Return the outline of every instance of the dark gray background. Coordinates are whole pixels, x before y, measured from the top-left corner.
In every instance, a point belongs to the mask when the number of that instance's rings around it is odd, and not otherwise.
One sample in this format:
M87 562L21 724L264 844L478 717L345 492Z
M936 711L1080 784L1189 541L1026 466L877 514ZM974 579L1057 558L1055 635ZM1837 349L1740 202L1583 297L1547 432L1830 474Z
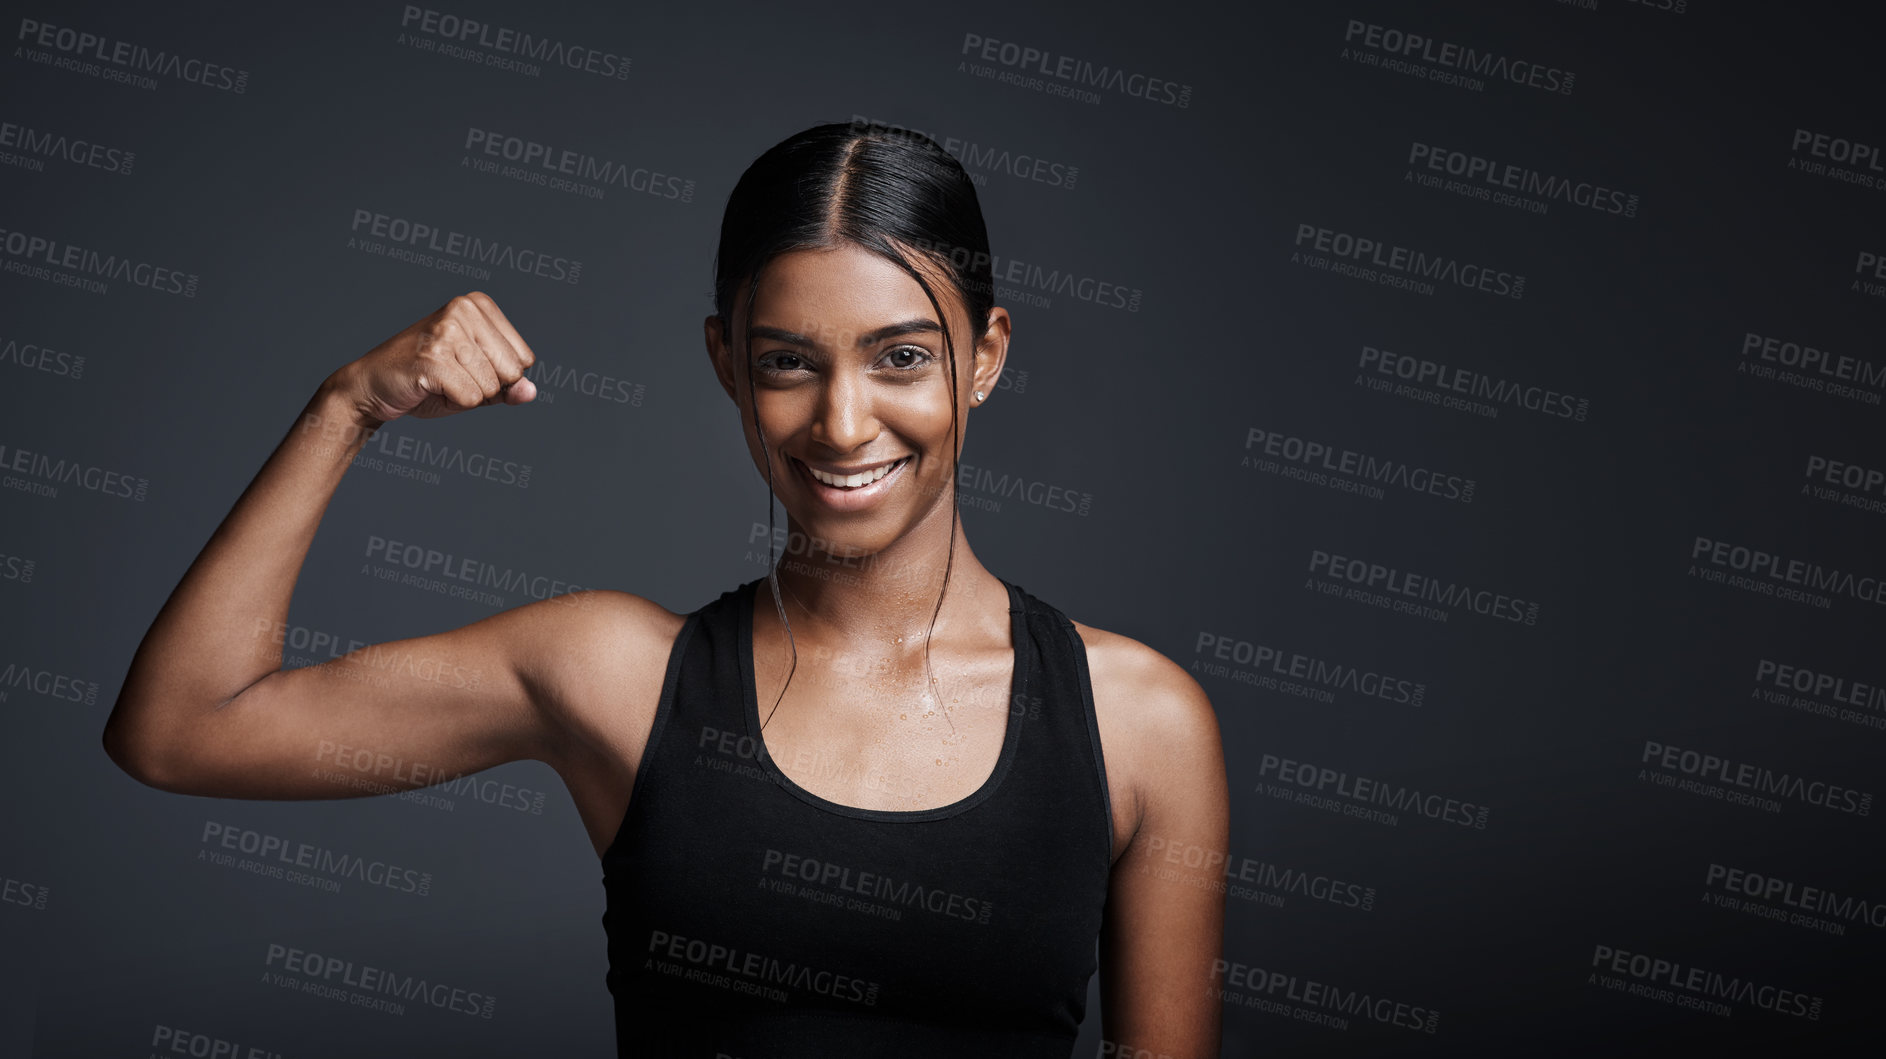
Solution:
M0 166L0 225L198 273L194 299L116 283L103 295L0 272L0 340L85 356L82 378L0 361L0 442L149 479L143 502L66 486L53 498L0 489L0 665L95 683L91 704L6 688L0 877L45 889L44 909L0 902L0 1056L145 1055L155 1026L182 1027L290 1056L609 1054L598 865L559 779L533 761L490 776L548 794L541 816L462 799L449 813L384 798L278 804L184 798L141 787L103 757L97 736L140 637L178 579L322 377L460 291L488 289L545 360L643 386L639 407L580 396L392 429L533 467L528 489L448 473L436 486L355 467L329 509L294 599L291 623L368 642L450 629L494 609L360 576L370 533L694 607L765 569L746 554L766 496L700 348L721 205L751 158L803 126L861 115L1080 167L1071 190L987 170L981 195L995 253L1142 289L1138 312L1057 296L1047 309L1016 305L1009 381L974 418L964 462L1093 495L1087 517L1013 499L962 516L987 565L1083 622L1135 637L1191 667L1203 632L1417 679L1428 686L1418 710L1347 693L1321 704L1199 672L1220 716L1232 789L1232 854L1374 887L1370 911L1289 895L1281 907L1230 899L1225 958L1439 1010L1432 1036L1359 1018L1344 1031L1228 1005L1224 1055L1487 1055L1711 1049L1834 1055L1877 1027L1881 929L1855 920L1841 937L1706 905L1704 868L1719 862L1870 900L1886 900L1877 820L1790 802L1773 814L1650 785L1636 776L1646 738L1877 792L1884 731L1752 700L1755 658L1886 682L1876 606L1840 596L1825 611L1704 582L1685 574L1699 534L1873 575L1886 572L1881 514L1802 495L1810 454L1882 468L1879 407L1737 374L1744 333L1773 334L1879 363L1885 301L1847 289L1858 251L1886 252L1885 192L1788 169L1795 128L1884 143L1876 35L1852 14L1536 0L1506 5L827 5L810 15L767 4L439 8L632 57L621 81L552 67L530 78L400 46L400 5L8 5L7 28L35 18L249 70L241 95L163 77L151 92L30 62L7 43L0 120L136 151L129 176L68 162ZM271 941L430 974L498 997L489 1022L422 1007L389 1017L259 984ZM345 248L357 206L580 258L579 285L505 272L479 283ZM1555 204L1535 215L1404 182L1410 141L1432 142L1641 195L1635 218ZM1534 627L1458 611L1441 624L1306 591L1312 549L1340 552L1540 602ZM585 199L461 168L466 127L486 127L695 180L691 202L623 192ZM1521 301L1448 286L1423 297L1291 264L1301 222L1524 273ZM1587 984L1594 944L1640 951L1825 998L1818 1022L1740 1006L1722 1019ZM1508 408L1490 419L1369 392L1354 381L1367 344L1588 397L1584 423ZM427 898L348 885L334 895L199 862L207 820L431 871ZM1472 505L1391 488L1380 501L1240 467L1253 426L1475 478ZM1261 795L1266 753L1490 805L1485 831L1409 816L1386 828ZM1494 80L1475 92L1343 60L1350 17L1577 72L1569 96ZM1190 83L1185 108L1105 92L1094 106L957 72L966 32ZM1096 999L1080 1054L1099 1039Z

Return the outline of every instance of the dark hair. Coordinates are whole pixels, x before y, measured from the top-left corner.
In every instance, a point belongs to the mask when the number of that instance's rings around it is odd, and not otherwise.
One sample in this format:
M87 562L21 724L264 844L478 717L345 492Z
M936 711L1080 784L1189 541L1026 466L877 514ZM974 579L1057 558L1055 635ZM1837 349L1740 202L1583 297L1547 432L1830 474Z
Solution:
M920 285L942 324L950 381L952 457L950 476L951 533L943 580L947 590L959 512L955 482L959 452L956 364L948 317L930 284L905 255L913 253L942 273L967 307L972 342L984 329L994 295L986 229L973 183L958 161L923 133L872 122L817 124L776 144L747 167L730 194L723 217L715 262L714 306L726 340L745 362L756 433L760 425L753 393L753 366L746 334L733 334L734 303L745 282L744 313L749 326L758 279L771 259L793 250L832 249L846 242L878 254L899 266ZM786 687L796 669L796 645L781 597L775 559L767 577L793 652ZM769 549L773 530L773 466L761 431L761 448L767 476ZM930 633L924 643L925 672L928 677ZM931 620L931 634L943 600L940 593ZM784 696L783 686L761 729Z

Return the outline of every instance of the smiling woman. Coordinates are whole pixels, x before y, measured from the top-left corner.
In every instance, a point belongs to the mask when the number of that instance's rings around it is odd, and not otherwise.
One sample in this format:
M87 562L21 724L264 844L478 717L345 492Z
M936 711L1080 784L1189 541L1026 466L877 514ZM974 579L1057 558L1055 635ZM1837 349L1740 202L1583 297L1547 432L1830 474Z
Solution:
M900 270L877 255L848 242L828 249L789 251L773 262L762 282L749 285L767 311L815 315L817 325L801 325L819 337L758 321L746 329L746 388L759 429L749 436L762 455L766 450L765 433L804 441L810 457L781 450L795 486L829 512L874 511L877 499L901 481L913 454L888 448L899 443L892 436L867 438L860 433L892 422L891 436L922 423L944 435L926 439L934 450L949 452L953 422L943 328L930 313L878 327L850 317L896 307L899 301L921 301L924 291ZM947 494L948 459L933 459L916 471L922 495L933 502ZM711 315L706 324L717 373L734 356L725 339L726 321ZM992 378L999 371L1009 323L1005 310L992 312L1000 331L1000 346L982 355L981 374ZM871 403L873 420L820 418L820 403L841 412L862 400ZM828 392L834 376L872 389L871 395ZM837 454L884 447L861 458ZM720 375L730 395L739 399L728 374Z
M609 971L622 1056L1068 1056L1085 1015L1088 980L1099 970L1107 1055L1215 1056L1228 806L1221 746L1212 705L1184 669L1138 642L1085 625L981 565L960 529L955 479L970 412L994 392L1011 343L1010 313L992 304L987 235L973 185L956 160L923 135L828 123L789 137L754 161L729 196L715 266L715 311L703 320L706 352L770 493L788 515L787 538L813 545L686 614L623 591L574 591L429 636L363 648L331 663L281 670L280 646L249 631L279 625L324 507L368 432L399 416L429 417L532 399L534 352L488 294L463 294L329 377L194 563L145 636L103 736L108 754L132 775L160 789L228 797L311 798L359 795L312 765L320 745L360 746L450 778L520 759L544 760L562 776L602 861ZM440 685L374 664L389 651L491 675L471 688Z

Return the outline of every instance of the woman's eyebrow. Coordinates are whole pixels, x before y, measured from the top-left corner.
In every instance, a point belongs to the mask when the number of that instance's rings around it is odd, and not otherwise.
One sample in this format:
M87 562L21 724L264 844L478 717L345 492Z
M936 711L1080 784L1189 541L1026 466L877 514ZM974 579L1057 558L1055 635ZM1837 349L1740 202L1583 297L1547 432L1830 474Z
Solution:
M916 333L941 333L942 329L938 323L928 318L913 318L866 332L858 337L857 346L864 347L872 345L887 338ZM748 332L749 338L769 338L809 348L823 348L820 343L805 335L785 329L764 325L753 325Z

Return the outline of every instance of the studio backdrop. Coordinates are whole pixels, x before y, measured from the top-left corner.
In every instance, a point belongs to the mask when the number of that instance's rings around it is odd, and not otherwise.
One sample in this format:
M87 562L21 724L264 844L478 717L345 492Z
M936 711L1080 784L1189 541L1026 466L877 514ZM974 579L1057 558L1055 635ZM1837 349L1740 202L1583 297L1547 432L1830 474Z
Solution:
M0 76L0 1056L612 1055L599 864L559 776L529 760L411 790L415 764L336 744L306 763L335 777L334 800L275 802L194 798L143 787L104 755L99 737L140 639L171 590L324 377L461 292L488 291L537 351L535 402L382 429L354 461L319 529L284 625L264 631L299 666L581 588L621 588L685 613L793 551L701 345L721 208L743 168L770 145L818 121L873 123L932 136L973 178L989 225L997 299L1014 318L1009 366L968 431L957 483L963 527L990 569L1086 623L1139 639L1188 669L1216 707L1232 791L1229 850L1137 849L1128 871L1217 857L1228 903L1220 976L1225 1056L1487 1056L1753 1049L1772 1055L1836 1054L1877 1033L1886 901L1879 795L1886 790L1886 410L1886 136L1877 37L1857 16L1696 0L1394 4L681 4L388 2L292 5L9 4ZM1079 1054L1102 1050L1096 984Z

